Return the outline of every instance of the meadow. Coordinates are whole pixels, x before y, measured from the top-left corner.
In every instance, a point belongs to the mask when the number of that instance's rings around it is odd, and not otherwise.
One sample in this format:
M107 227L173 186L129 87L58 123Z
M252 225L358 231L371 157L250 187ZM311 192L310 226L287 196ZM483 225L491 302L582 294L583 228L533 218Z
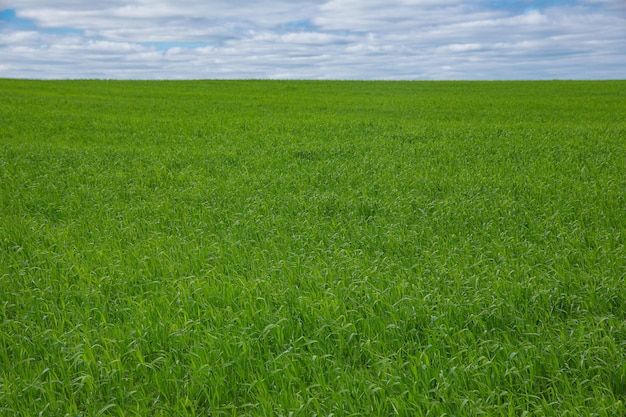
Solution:
M625 416L626 410L626 81L446 82L243 81L42 81L0 79L0 416L505 416Z

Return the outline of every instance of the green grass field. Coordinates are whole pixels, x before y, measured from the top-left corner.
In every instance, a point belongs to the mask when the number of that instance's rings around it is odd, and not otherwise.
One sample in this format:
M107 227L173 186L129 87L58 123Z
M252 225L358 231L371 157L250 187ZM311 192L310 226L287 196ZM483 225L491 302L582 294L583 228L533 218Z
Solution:
M445 416L626 416L626 81L584 82L395 82L199 81L172 82L0 80L0 416Z

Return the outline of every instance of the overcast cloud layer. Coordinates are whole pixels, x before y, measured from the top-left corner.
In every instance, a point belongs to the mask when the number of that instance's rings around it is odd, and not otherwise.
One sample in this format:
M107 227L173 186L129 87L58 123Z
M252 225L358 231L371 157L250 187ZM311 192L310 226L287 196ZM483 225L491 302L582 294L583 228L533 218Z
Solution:
M191 0L0 0L0 77L21 78L200 79L210 78L381 79L626 79L626 0L519 1L503 0L468 0L462 2L443 0Z

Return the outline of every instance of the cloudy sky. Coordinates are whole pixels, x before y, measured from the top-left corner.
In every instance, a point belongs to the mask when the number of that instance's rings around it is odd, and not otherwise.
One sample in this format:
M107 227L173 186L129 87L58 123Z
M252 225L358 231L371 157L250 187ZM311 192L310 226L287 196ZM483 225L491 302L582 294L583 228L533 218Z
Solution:
M30 0L0 0L0 77L19 78L202 79L206 78L335 79L626 79L626 0L470 0L462 1L440 0Z

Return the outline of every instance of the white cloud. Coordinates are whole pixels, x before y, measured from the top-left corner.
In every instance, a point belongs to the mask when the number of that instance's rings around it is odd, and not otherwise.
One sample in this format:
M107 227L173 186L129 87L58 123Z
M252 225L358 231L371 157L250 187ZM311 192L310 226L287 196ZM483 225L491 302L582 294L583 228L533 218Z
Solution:
M470 0L465 2L425 0L268 0L264 1L198 0L113 0L106 2L59 0L5 0L3 8L14 10L21 24L0 25L0 77L73 78L283 78L447 79L588 78L624 78L623 69L626 65L626 4L621 0L583 0L541 8L528 1L504 2L498 8L488 0Z
M440 53L453 52L463 52L474 51L482 49L481 44L475 43L468 43L462 44L456 43L436 48L436 51Z

